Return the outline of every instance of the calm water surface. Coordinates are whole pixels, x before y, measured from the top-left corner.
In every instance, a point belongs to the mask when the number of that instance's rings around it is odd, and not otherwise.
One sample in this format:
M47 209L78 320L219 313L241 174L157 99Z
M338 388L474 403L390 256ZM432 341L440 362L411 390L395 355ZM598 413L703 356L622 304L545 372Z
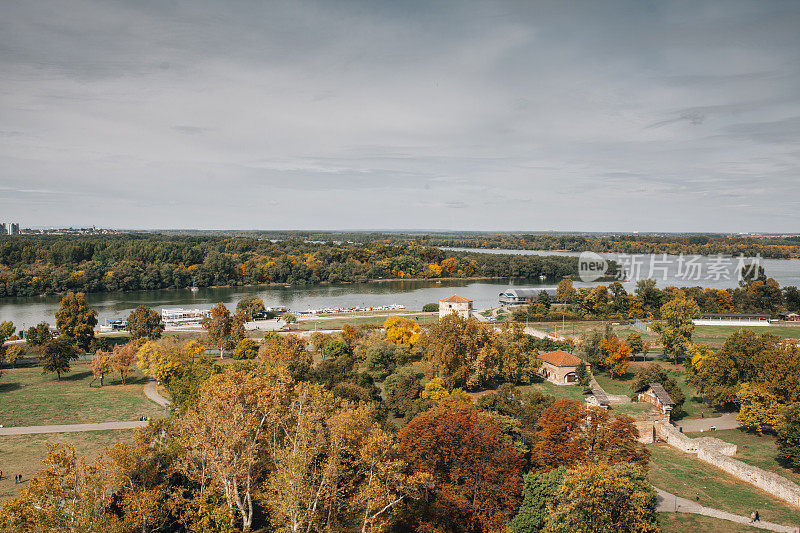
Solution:
M140 304L157 309L178 307L206 309L221 301L232 310L241 298L254 294L260 296L267 306L284 305L295 311L330 307L381 306L399 303L414 311L425 305L456 293L472 299L478 309L497 306L499 293L509 286L545 288L554 289L558 280L518 280L456 281L401 281L311 286L206 288L193 292L187 289L88 294L87 299L91 307L98 312L100 325L112 318L125 317ZM738 283L734 276L716 279L711 268L715 258L699 257L701 279L683 275L687 269L686 265L680 266L678 256L658 256L650 272L649 256L642 256L642 266L638 267L640 278L654 277L661 288L669 285L726 288L735 287ZM17 327L29 327L43 321L55 324L54 315L59 306L60 297L0 298L0 320L12 320ZM761 259L760 263L766 270L767 275L773 277L783 286L793 285L800 286L800 259ZM489 249L485 250L453 249L498 254L578 256L576 252ZM635 288L635 280L622 283L630 292ZM737 260L733 259L728 267L729 271L735 270ZM616 254L603 254L606 258L620 260ZM575 281L576 286L590 286L594 284Z

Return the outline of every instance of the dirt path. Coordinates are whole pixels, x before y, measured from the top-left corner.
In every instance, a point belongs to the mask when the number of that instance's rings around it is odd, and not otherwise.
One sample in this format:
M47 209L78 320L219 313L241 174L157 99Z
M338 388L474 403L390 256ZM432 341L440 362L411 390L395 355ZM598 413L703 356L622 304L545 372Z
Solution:
M720 416L712 418L688 419L675 422L675 425L680 428L685 432L691 432L708 431L713 427L718 430L729 429L736 429L740 426L735 413L725 413Z
M705 507L696 502L680 497L657 488L655 488L657 495L657 510L663 512L677 512L698 514L744 524L753 527L773 531L787 533L800 533L800 527L794 526L787 526L764 521L759 521L755 523L750 523L750 517L738 515L717 509Z
M98 431L107 430L123 430L146 426L148 421L124 421L122 422L109 422L61 425L49 425L18 427L0 428L0 436L51 433L78 432Z
M166 398L159 394L157 387L157 383L154 379L149 379L144 387L144 393L146 397L163 407L167 407L170 403Z

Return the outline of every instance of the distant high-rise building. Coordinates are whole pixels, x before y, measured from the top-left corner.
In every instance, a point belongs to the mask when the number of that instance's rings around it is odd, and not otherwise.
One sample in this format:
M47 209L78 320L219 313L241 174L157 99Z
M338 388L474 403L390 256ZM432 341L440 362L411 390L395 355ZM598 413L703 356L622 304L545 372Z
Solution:
M7 232L5 223L0 223L0 235L6 234Z
M16 235L20 233L20 230L19 223L14 223L12 222L8 224L8 234L11 235Z

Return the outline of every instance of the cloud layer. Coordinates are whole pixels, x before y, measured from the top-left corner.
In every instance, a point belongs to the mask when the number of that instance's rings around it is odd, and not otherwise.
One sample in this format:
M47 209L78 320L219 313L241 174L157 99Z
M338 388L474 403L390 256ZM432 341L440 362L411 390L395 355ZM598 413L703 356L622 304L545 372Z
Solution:
M274 228L649 231L798 231L800 218L800 6L795 2L467 2L153 2L13 2L0 7L0 215L30 225L92 225L135 228Z

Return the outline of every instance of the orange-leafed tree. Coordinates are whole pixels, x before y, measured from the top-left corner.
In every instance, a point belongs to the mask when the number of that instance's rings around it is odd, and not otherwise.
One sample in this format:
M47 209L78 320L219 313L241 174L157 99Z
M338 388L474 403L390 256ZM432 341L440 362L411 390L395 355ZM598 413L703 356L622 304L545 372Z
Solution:
M613 415L606 409L589 407L578 401L563 399L557 401L543 411L537 423L533 453L533 461L538 470L544 471L561 466L571 467L580 464L631 462L646 466L649 455L649 451L637 442L639 434L631 418L626 415Z
M603 364L612 376L617 377L624 375L629 367L629 361L631 353L631 347L614 335L601 341L598 347L601 355Z
M502 440L497 423L488 415L478 412L473 406L456 399L443 398L432 409L417 416L401 432L399 438L399 452L415 472L430 474L434 484L432 496L411 503L410 522L415 522L417 527L424 523L426 530L446 532L465 531L501 531L516 512L520 503L521 485L520 469L521 458L518 452Z

